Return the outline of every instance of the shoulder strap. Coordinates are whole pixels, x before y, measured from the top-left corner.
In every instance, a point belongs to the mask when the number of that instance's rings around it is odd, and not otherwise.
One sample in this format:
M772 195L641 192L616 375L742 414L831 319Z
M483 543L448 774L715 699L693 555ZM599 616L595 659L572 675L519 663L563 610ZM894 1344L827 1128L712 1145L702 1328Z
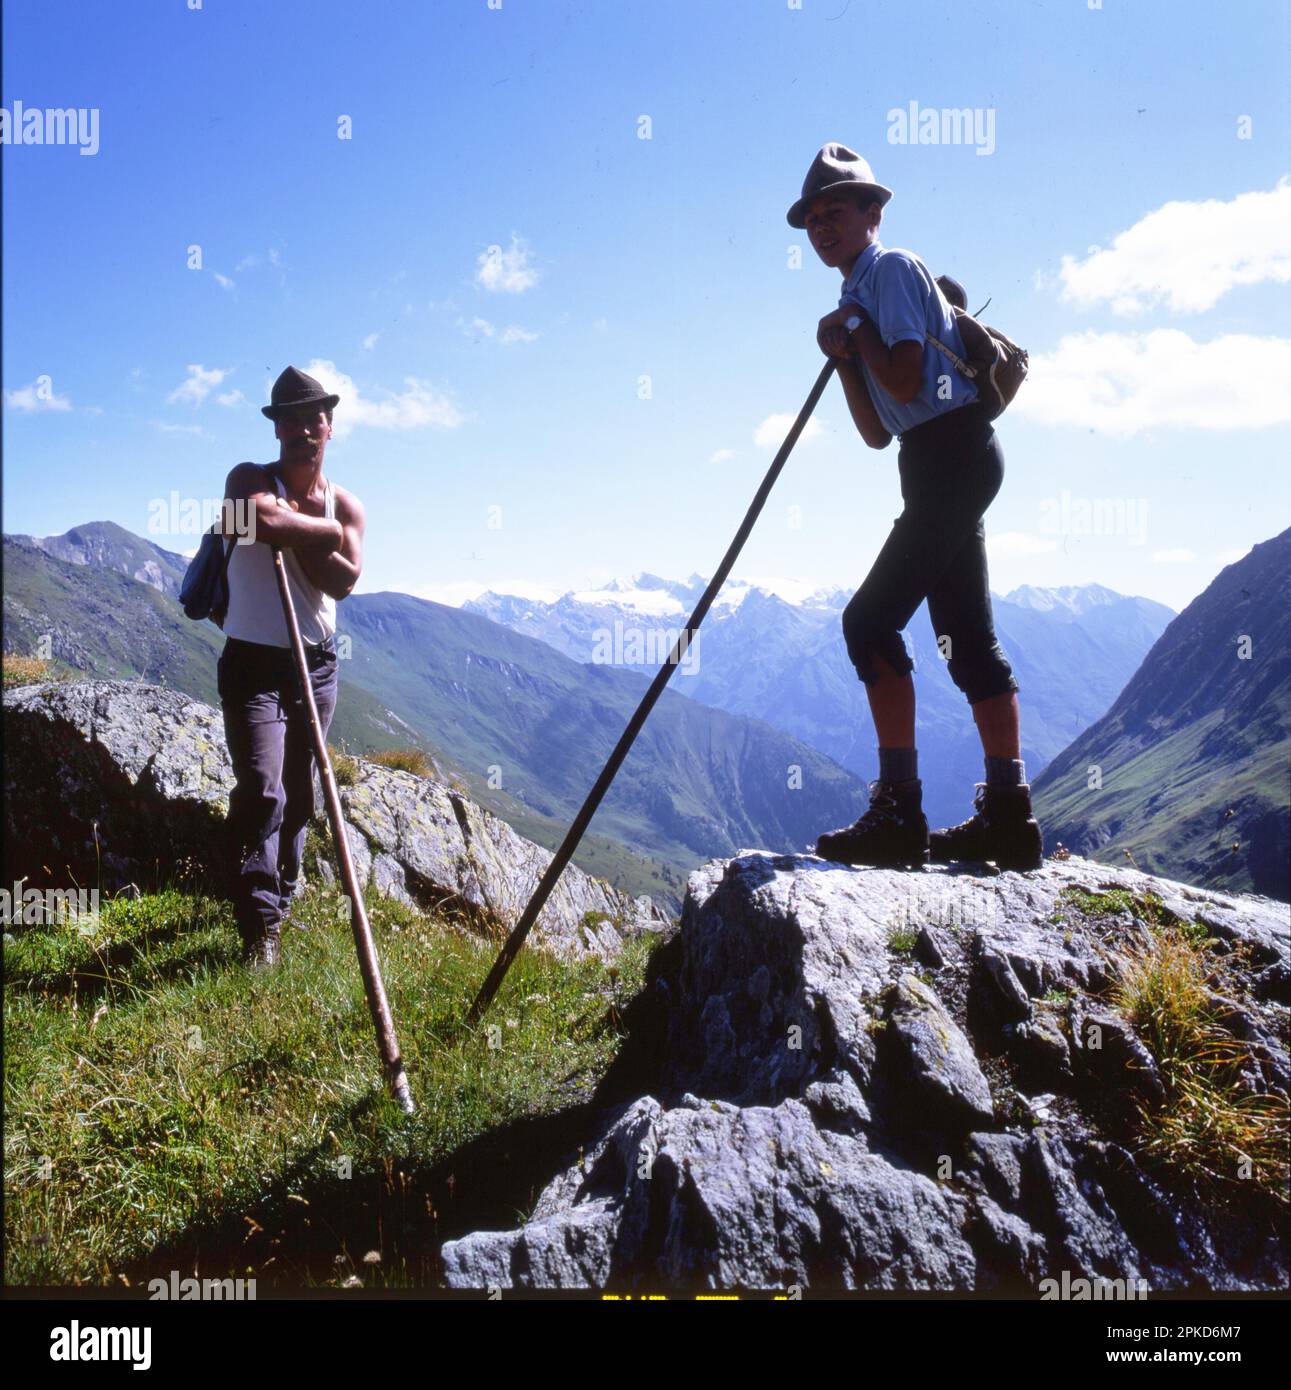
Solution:
M929 332L925 332L926 339L950 359L956 368L964 375L970 378L975 378L977 370L973 365L961 357Z

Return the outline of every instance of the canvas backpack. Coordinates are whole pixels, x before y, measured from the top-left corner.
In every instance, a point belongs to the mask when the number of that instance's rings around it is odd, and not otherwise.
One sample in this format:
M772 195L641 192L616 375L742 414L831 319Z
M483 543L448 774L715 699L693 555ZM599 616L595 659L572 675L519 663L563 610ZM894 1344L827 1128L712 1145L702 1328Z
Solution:
M966 353L962 357L930 333L925 335L929 342L950 358L958 372L973 382L989 419L996 419L1013 400L1028 371L1028 353L996 328L984 324L958 304L950 302ZM937 281L941 286L945 276Z

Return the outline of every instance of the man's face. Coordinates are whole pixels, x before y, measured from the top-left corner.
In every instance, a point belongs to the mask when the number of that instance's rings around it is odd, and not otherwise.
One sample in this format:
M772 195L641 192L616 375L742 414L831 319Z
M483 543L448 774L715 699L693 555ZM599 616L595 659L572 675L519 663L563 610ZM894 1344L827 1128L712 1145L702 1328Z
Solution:
M812 200L804 214L805 227L812 245L825 265L846 270L871 243L878 225L879 207L874 203L861 210L851 198L823 195Z
M319 406L303 406L279 416L275 424L275 433L282 445L282 457L287 461L313 464L321 460L326 442L330 438L331 428L325 411Z

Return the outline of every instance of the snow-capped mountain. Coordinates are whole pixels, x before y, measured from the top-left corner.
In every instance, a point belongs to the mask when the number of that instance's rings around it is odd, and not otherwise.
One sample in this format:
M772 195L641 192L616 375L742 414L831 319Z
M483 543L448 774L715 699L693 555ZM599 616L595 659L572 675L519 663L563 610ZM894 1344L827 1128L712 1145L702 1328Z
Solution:
M862 777L874 776L877 760L865 692L846 656L839 618L853 590L776 583L775 588L733 576L723 588L669 688L729 712L761 718L826 754ZM1174 614L1164 605L1092 585L1051 589L1026 586L994 600L997 630L1021 685L1024 754L1031 777L1107 710ZM621 665L652 675L666 657L708 582L698 573L677 581L642 572L593 590L571 591L548 603L489 592L463 607L538 639L580 662ZM981 754L968 709L940 658L926 613L919 612L906 632L916 661L921 775L928 814L942 822L961 819L968 811L974 782L982 779Z

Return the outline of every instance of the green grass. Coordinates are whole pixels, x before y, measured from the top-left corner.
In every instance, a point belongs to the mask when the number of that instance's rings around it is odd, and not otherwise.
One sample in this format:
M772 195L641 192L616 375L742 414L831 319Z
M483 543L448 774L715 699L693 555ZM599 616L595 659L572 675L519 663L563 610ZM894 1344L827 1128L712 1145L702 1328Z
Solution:
M430 762L423 750L415 747L388 750L365 755L369 761L388 768L405 771L421 777L432 777L434 771Z
M74 678L74 673L63 663L36 657L28 657L12 653L4 653L0 670L3 689L7 690L21 686L52 681L65 681Z
M356 760L345 752L343 747L338 747L329 743L327 749L333 772L334 779L338 787L352 785L357 781L358 769Z
M1091 892L1074 885L1063 889L1056 900L1088 916L1117 915L1126 911L1147 922L1151 926L1194 927L1165 906L1159 896L1150 892L1137 895L1124 888L1111 888L1098 892ZM1051 921L1060 918L1060 914L1055 914Z
M1289 1116L1286 1102L1276 1095L1250 1093L1240 1085L1239 1074L1250 1049L1226 1029L1210 988L1215 965L1202 940L1171 925L1154 929L1152 943L1132 943L1118 971L1112 999L1133 1023L1155 1058L1168 1096L1161 1107L1140 1106L1141 1151L1189 1176L1210 1193L1223 1198L1250 1187L1286 1206L1291 1176L1286 1147Z
M912 953L917 941L917 933L913 928L897 926L892 928L888 933L887 942L888 949L896 953Z
M227 904L174 891L106 903L95 923L18 926L5 939L5 1280L11 1283L102 1284L139 1280L157 1261L181 1268L174 1250L200 1250L202 1275L248 1274L287 1286L332 1282L356 1272L366 1282L415 1284L427 1280L445 1198L426 1179L468 1144L510 1122L528 1123L582 1097L607 1067L621 1040L621 1010L641 986L654 937L631 943L613 967L560 964L536 950L522 952L482 1026L468 1031L461 1021L493 958L497 944L373 894L366 900L418 1113L406 1118L386 1096L348 924L337 894L313 887L298 899L284 931L284 965L276 972L255 975L237 966L237 941ZM447 1176L447 1192L473 1174L466 1161ZM364 1265L369 1249L383 1260Z

